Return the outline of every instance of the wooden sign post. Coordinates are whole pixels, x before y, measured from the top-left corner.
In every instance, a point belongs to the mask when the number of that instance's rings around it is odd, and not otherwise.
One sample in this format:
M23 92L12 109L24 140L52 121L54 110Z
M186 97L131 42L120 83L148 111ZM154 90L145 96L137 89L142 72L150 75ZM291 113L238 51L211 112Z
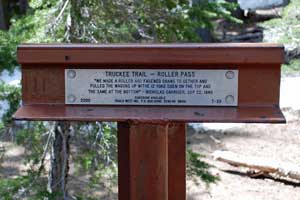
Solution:
M280 67L283 60L283 47L275 44L194 44L88 45L73 44L67 45L26 45L18 46L18 60L22 67L22 105L16 113L14 117L21 120L57 120L80 121L118 121L119 200L184 200L186 195L185 190L185 123L189 122L278 123L284 123L285 119L279 107Z

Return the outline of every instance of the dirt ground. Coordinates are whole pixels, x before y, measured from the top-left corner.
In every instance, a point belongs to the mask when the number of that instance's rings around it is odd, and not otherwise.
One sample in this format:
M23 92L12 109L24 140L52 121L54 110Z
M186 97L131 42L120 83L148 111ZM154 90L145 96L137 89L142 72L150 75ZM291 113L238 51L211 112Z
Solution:
M243 155L264 157L276 160L291 162L296 164L300 164L300 110L296 111L289 108L283 109L288 124L243 124L242 126L221 131L207 130L205 131L200 128L199 130L188 130L187 145L195 151L203 154L206 156L205 160L216 167L212 169L212 173L219 176L220 180L217 184L213 184L206 188L205 185L196 185L190 181L187 182L187 200L197 200L201 199L210 200L254 200L280 200L284 199L295 200L300 200L300 184L288 182L282 180L272 179L258 179L250 178L243 173L245 169L240 170L225 163L214 161L211 155L215 150L228 150ZM236 174L235 170L241 172Z
M254 200L280 200L284 199L295 200L300 200L300 184L292 183L274 179L250 178L243 173L245 169L238 170L235 168L219 161L214 161L211 155L216 150L227 150L244 155L266 157L282 161L286 161L294 163L300 163L300 110L296 111L289 108L283 109L288 124L243 124L239 126L223 130L205 130L201 128L195 129L188 127L188 134L187 139L188 147L206 156L205 160L214 166L211 170L213 174L217 175L221 178L216 184L212 184L208 187L204 184L196 184L190 180L187 181L187 200L197 200L201 199L210 200ZM13 177L20 174L24 174L25 168L22 164L22 153L24 153L24 148L20 147L7 142L1 142L0 146L5 146L7 150L0 168L0 177ZM68 187L72 193L84 190L84 185L88 184L87 177L75 177L71 175ZM93 196L102 199L108 200L117 199L117 192L115 187L111 192L105 191L103 185L102 189L88 192ZM239 171L240 173L234 172Z

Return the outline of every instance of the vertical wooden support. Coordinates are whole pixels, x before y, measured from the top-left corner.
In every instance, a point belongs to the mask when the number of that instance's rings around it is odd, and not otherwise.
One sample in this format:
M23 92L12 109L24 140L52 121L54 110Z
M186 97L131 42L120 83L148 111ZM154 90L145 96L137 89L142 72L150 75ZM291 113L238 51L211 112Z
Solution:
M163 124L143 123L129 123L118 123L118 149L119 187L119 200L185 200L186 193L185 192L185 124L183 123L178 124L168 123Z
M168 124L132 123L118 123L118 141L119 171L119 200L168 200Z
M173 124L169 124L168 133L168 166L169 164L168 173L168 182L169 200L186 200L186 123L175 123Z
M130 127L129 123L122 123L118 122L118 186L119 200L130 200L130 161L129 157L130 157L129 153L129 149L130 143L129 144L130 136L130 131L129 127Z

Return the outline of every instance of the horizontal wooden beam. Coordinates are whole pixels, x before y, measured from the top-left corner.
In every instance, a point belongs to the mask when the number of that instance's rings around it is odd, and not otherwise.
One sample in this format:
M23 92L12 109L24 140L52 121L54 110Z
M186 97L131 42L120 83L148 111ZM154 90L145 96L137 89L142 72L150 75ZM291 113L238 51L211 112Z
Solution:
M270 63L268 64L282 63L284 58L283 51L283 46L275 44L251 43L224 43L222 44L145 44L140 45L136 44L110 45L64 44L48 45L26 44L18 46L18 62L21 64L48 64L57 63L65 65L78 64L117 65L166 65L170 66L179 65L220 64L247 64L252 63L261 64Z
M280 69L284 53L282 45L257 43L252 44L228 43L220 44L125 44L121 45L59 44L27 44L18 46L18 59L22 67L22 106L15 115L15 119L38 120L63 120L96 121L101 120L123 122L129 120L156 121L193 122L245 122L284 123L285 120L279 108L280 78ZM215 70L219 69L238 70L237 101L237 107L201 107L191 106L185 107L179 106L175 107L167 106L163 107L153 106L117 106L89 105L81 106L77 105L71 106L66 106L65 69L127 69L192 70Z
M45 105L33 105L28 105L20 107L14 116L15 119L24 120L60 120L83 121L113 121L124 122L132 120L142 122L151 122L155 123L166 122L213 122L252 123L285 123L285 119L279 107L197 107L193 106L189 107L153 106L85 106Z

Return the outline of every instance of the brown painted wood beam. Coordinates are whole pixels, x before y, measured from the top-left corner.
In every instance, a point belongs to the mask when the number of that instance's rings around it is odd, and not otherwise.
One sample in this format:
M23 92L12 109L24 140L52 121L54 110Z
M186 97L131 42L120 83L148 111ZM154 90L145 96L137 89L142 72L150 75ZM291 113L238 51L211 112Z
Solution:
M170 199L175 200L185 200L185 124L183 123L176 124L170 123L145 123L123 122L118 124L118 137L119 183L119 200L166 200Z
M186 200L186 123L170 123L168 129L168 192L168 196L169 200Z

